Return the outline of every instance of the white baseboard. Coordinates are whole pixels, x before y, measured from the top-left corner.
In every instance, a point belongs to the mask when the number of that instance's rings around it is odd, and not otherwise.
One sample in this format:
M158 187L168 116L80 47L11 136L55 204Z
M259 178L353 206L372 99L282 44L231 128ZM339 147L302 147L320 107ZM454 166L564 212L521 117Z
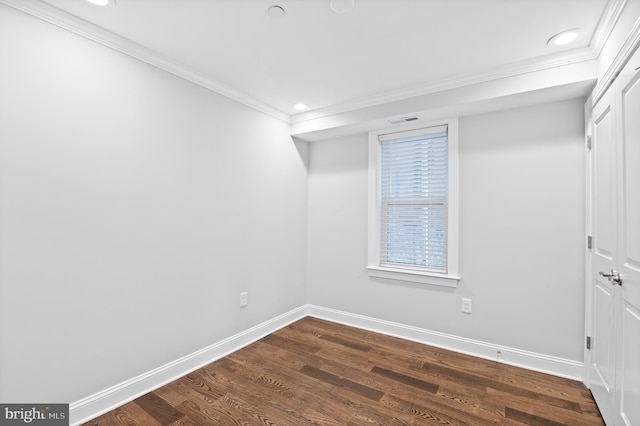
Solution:
M492 360L527 369L579 381L583 380L583 363L576 361L493 344L402 324L312 305L307 305L308 315L315 317L363 329L441 348L486 359ZM496 355L500 350L500 358Z
M70 404L70 425L73 426L81 424L101 415L204 366L246 346L279 329L308 315L307 306L302 306L214 344L143 374Z
M532 370L581 381L583 372L583 363L551 356L488 343L365 316L313 305L304 305L277 317L160 367L70 404L70 426L79 425L137 398L258 340L306 316L311 316L367 330L429 345ZM497 351L501 351L501 358L497 359Z

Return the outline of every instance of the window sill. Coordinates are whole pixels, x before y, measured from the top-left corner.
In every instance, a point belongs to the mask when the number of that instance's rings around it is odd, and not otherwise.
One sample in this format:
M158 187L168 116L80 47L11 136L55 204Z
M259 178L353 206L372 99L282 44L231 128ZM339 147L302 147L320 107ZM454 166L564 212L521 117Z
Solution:
M460 277L449 275L430 274L421 272L368 266L367 269L370 277L381 278L393 280L412 282L417 283L434 285L452 288L456 288L460 279Z

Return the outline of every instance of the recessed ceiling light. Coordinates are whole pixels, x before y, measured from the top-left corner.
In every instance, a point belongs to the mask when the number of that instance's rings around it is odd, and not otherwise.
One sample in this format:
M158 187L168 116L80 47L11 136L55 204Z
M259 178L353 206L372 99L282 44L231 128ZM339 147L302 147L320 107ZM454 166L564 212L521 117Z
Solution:
M267 9L267 12L270 17L275 19L284 17L285 13L285 11L283 7L277 5L273 5Z
M569 44L577 40L580 34L580 30L576 29L565 31L554 36L547 42L548 46L561 46Z
M300 102L293 104L293 108L298 111L304 111L308 109L309 107L308 105Z
M110 0L86 0L89 2L95 5L104 6L108 5L110 2Z
M345 13L350 11L354 8L355 4L355 0L330 0L330 7L334 12L339 13Z

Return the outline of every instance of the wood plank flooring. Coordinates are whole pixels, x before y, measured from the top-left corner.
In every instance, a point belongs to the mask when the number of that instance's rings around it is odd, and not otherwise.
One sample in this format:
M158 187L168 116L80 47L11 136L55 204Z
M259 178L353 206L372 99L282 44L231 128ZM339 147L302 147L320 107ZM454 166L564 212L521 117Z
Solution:
M232 354L87 423L87 426L111 425L188 426L213 425L385 425L581 425L604 425L590 393L581 383L468 356L310 317L306 317Z

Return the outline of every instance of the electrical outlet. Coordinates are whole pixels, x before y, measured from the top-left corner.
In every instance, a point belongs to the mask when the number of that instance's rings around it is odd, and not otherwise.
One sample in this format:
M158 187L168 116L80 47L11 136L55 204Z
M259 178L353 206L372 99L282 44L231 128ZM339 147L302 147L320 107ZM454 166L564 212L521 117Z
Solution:
M248 292L241 292L240 295L240 306L247 306L248 302Z
M472 300L467 298L462 298L461 308L461 312L469 314L473 313L472 312Z

